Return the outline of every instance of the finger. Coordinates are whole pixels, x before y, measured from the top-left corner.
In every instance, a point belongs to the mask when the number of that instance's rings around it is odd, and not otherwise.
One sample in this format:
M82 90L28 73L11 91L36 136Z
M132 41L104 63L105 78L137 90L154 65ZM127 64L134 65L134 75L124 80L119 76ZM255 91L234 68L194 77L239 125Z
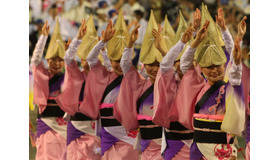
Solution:
M104 36L104 32L105 33L103 29L101 36L102 34L101 38L105 37Z
M153 29L152 32L152 34L155 35L153 36L157 38L158 36L159 35L157 30Z
M216 22L217 24L218 19L217 15L215 15Z
M111 26L112 22L110 19L109 22L106 28L107 31Z
M209 20L206 20L206 29L208 29L210 22Z
M134 32L138 31L138 29L140 26L140 24L136 26L132 32Z

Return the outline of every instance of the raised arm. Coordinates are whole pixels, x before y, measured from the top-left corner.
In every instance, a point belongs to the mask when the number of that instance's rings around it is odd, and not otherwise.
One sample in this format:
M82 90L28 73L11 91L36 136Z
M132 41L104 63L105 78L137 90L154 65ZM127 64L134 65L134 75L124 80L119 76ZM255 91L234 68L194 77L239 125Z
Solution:
M226 23L224 18L224 14L222 8L219 8L218 11L218 15L215 15L216 19L217 26L218 25L221 29L221 31L222 37L225 43L225 48L228 53L231 53L234 45L233 39L229 31L226 26Z
M90 67L90 69L96 65L98 61L98 56L100 52L104 47L107 42L114 36L116 30L114 28L113 30L113 25L111 20L110 20L106 28L105 33L103 30L102 33L102 40L99 41L96 45L90 52L86 59Z
M70 43L69 48L66 52L65 55L64 59L66 64L69 65L71 64L74 59L75 55L77 52L78 48L82 41L83 36L86 34L87 27L85 23L85 19L84 21L83 19L81 25L79 29L78 36L74 39L72 43ZM69 44L69 39L68 42L66 45Z
M236 37L234 47L232 52L233 58L234 59L232 63L232 65L229 72L229 81L232 86L239 86L241 84L242 72L241 56L241 52L240 41L240 37Z
M37 66L41 63L42 57L46 43L49 33L49 28L48 21L46 20L44 25L42 29L42 33L39 38L37 42L36 46L31 59L31 63L35 64L35 66Z
M104 61L104 65L107 69L107 70L111 71L112 69L111 63L109 58L107 54L107 49L104 47L102 50L102 56Z
M206 20L206 21L200 30L199 30L195 39L190 46L189 45L183 54L180 60L180 68L183 74L184 74L190 69L193 64L194 52L195 54L196 49L198 46L206 36L210 21Z
M122 69L123 74L126 74L132 66L132 60L133 46L136 40L138 39L139 35L138 29L140 26L140 25L136 23L136 25L132 32L131 32L128 45L126 46L128 47L125 47L121 60L120 65Z
M161 63L160 64L160 69L163 74L171 69L174 63L174 62L178 56L184 48L186 43L190 40L192 36L192 31L193 33L194 29L192 26L192 22L190 25L183 34L181 40L178 41L177 44L172 47L163 58ZM156 42L158 37L156 34L160 34L155 30L153 30L153 35L155 36ZM156 45L157 49L161 47L157 46ZM161 43L158 44L161 45Z
M194 27L193 25L194 30L193 32L193 36L194 38L197 33L200 27L201 23L201 13L199 9L197 7L196 10L193 14L193 23Z

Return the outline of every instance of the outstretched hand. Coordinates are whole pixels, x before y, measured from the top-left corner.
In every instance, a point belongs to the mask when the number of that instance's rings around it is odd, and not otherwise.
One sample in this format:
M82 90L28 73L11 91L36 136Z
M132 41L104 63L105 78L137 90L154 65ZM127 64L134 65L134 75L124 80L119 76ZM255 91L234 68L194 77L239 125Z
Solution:
M44 36L48 36L49 34L49 27L48 22L46 19L44 26L42 28L42 33Z
M211 21L207 20L206 21L200 30L199 30L195 39L192 43L191 46L192 48L196 48L203 40L206 36L207 34L207 32L210 22Z
M67 42L68 43L63 44L65 45L65 51L68 49L71 42L71 38L69 38Z
M107 42L108 41L114 36L116 29L113 29L113 24L111 20L110 20L106 28L105 32L103 32L102 39L103 42Z
M165 55L167 51L164 50L162 46L162 43L164 43L160 34L161 29L159 28L158 30L154 29L152 31L153 36L155 37L155 42L154 40L155 44L155 47L160 51L162 55Z
M193 26L191 22L190 25L185 31L182 36L181 41L186 44L191 38L192 37L192 33L195 29L194 30Z
M85 25L85 20L83 19L80 27L79 30L78 34L77 39L81 40L84 36L86 34L87 28L86 23Z
M226 23L225 22L223 10L220 8L218 10L218 16L216 15L215 14L216 22L222 30L223 31L224 31L228 28L226 28Z
M238 37L242 40L246 32L246 22L244 21L248 18L245 16L244 16L238 25Z
M138 39L139 35L138 29L140 26L141 25L136 22L135 25L135 27L131 33L130 36L129 42L127 47L130 48L132 48L136 40Z
M193 14L193 23L194 27L193 25L195 31L197 31L199 28L201 24L201 13L199 9L197 7L196 10Z
M234 62L237 66L238 65L241 63L241 48L239 44L240 40L241 40L240 37L236 36L238 37L235 37L234 47L233 51L232 55L233 53Z

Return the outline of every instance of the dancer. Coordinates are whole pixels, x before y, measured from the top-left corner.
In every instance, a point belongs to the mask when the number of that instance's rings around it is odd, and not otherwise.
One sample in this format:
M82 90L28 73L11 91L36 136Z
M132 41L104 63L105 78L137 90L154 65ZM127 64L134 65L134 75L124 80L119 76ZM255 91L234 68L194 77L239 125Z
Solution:
M82 159L95 160L101 159L101 149L100 138L96 134L96 121L83 114L79 110L79 105L83 102L85 85L87 81L87 76L89 71L89 67L86 58L89 53L93 47L97 44L98 38L93 19L91 14L88 20L86 25L83 19L79 30L77 38L74 39L66 53L64 58L65 62L65 86L63 92L58 96L56 100L57 102L67 114L71 115L68 122L67 131L67 159L70 160ZM81 60L81 66L84 68L81 72L77 63L74 59L76 53Z
M197 34L195 40L188 47L181 58L181 62L185 61L185 66L181 67L181 69L184 74L169 115L169 119L178 121L187 128L194 131L194 141L190 150L190 160L204 159L235 158L237 157L237 151L233 144L233 140L232 135L240 135L244 128L245 109L243 95L243 91L241 85L241 77L242 67L239 61L241 61L239 39L236 39L232 53L233 57L232 63L229 74L229 82L226 83L222 81L224 72L224 65L226 62L226 57L217 39L217 29L206 7L202 4L202 23L204 24ZM193 60L196 55L196 60L207 82L206 82L202 76L193 66Z
M82 113L95 120L99 118L99 113L100 111L101 127L100 133L101 141L101 153L102 159L138 159L139 153L138 151L133 149L134 142L136 137L133 133L127 132L125 128L113 117L113 106L119 92L119 87L123 77L121 68L119 65L119 61L122 55L123 50L129 34L127 30L123 16L122 11L121 10L113 30L112 20L108 24L106 30L102 35L102 39L97 44L91 51L86 59L88 63L90 70L89 70L87 83L85 84L84 97L84 101L80 106L80 110ZM108 57L110 58L113 70L112 72L107 70L101 63L98 59L98 55L108 41Z
M124 76L120 89L120 92L117 100L114 106L114 114L117 120L128 130L135 130L139 128L138 140L138 144L140 143L142 152L141 159L144 160L156 160L163 159L161 155L161 139L163 130L161 126L157 125L152 122L153 110L153 103L154 95L153 97L154 84L157 73L162 57L161 53L155 48L154 42L154 38L152 34L152 29L158 29L153 13L153 11L151 11L150 19L149 20L147 30L146 30L140 55L140 60L144 65L146 71L149 76L148 80L141 76L132 65L133 50L133 46L139 35L138 29L141 25L136 25L130 36L129 42L127 46L124 51L121 61L121 65ZM162 47L166 50L165 46Z
M59 24L58 20L57 20L55 28L51 38L45 58L47 59L48 63L49 69L46 69L41 61L42 61L42 57L45 46L49 32L48 22L46 21L42 29L42 34L39 38L31 60L32 71L34 78L34 102L39 108L37 123L37 132L36 147L37 151L36 156L36 160L53 159L62 160L66 160L66 132L67 122L62 118L65 112L59 106L54 99L61 93L61 89L64 79L64 73L62 73L62 69L64 65L63 59L65 54L65 47L60 33Z

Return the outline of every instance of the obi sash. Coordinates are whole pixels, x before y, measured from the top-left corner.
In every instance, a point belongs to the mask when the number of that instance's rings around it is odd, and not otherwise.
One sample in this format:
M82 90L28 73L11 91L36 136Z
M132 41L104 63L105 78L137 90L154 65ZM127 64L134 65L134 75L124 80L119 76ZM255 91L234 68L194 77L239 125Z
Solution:
M194 118L194 142L203 143L212 143L223 144L227 144L227 133L221 130L221 126L222 122L203 121L198 119ZM222 86L226 84L225 83L224 81L218 81L209 88L202 97L197 103L195 107L195 113L199 113L199 111L202 105L207 101L210 96ZM231 138L229 142L231 145L233 142L233 138Z
M63 117L65 112L61 109L54 99L54 97L49 97L47 101L47 105L45 110L40 114L38 112L38 118L47 117ZM64 79L64 74L62 73L61 73L54 75L49 81L49 89L50 93L52 93L59 92L60 94L61 84L63 83Z
M156 139L161 138L162 138L162 127L159 126L153 123L151 119L150 119L140 118L142 119L138 119L140 131L141 137L141 139L148 140ZM138 113L140 113L140 107L143 102L152 94L153 94L154 84L153 84L145 91L137 101L137 109L138 117L142 116ZM145 115L141 117L146 117Z
M192 139L193 137L193 132L192 132L186 128L178 122L176 121L177 122L172 122L171 121L170 126L169 128L165 128L165 136L167 140L185 140Z
M70 116L70 120L73 121L88 121L92 120L92 119L82 113L78 113L80 112L76 113L74 116ZM79 106L83 100L84 96L84 92L85 84L86 81L84 81L82 85L82 86L79 97Z
M106 88L103 95L101 102L100 112L101 120L101 126L103 127L120 126L122 125L113 117L113 104L108 104L104 103L104 101L107 95L114 89L120 85L123 78L123 76L119 76L109 84ZM103 107L104 106L106 107Z

